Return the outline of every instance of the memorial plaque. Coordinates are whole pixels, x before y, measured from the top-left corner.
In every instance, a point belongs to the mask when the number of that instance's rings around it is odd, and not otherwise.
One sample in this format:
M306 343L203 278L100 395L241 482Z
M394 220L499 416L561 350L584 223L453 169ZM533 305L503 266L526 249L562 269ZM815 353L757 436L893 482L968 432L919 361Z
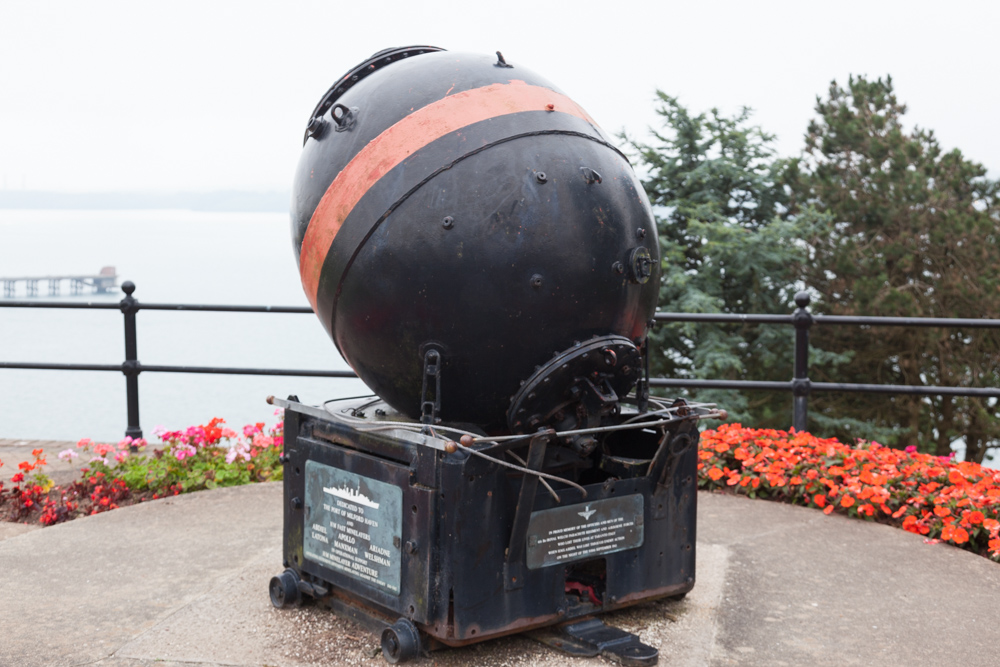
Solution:
M400 593L400 556L402 491L396 486L308 460L305 467L305 489L307 504L303 545L305 558L353 577L378 590L396 595Z
M643 497L640 493L627 496L544 510L532 513L528 528L527 567L533 569L578 561L641 546L644 538L643 513Z

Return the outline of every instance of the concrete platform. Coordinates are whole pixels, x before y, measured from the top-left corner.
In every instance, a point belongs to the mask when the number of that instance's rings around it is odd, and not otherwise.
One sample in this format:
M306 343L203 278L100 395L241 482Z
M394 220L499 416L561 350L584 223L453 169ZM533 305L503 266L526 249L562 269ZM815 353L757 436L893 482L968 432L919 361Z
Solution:
M280 570L281 485L263 484L192 494L138 505L53 527L0 537L0 665L18 667L91 664L106 667L203 665L295 667L306 665L382 665L377 640L353 624L315 607L273 610L265 592L269 578ZM781 504L700 493L697 586L683 602L651 603L605 616L607 622L634 632L661 650L660 665L898 665L931 664L995 665L1000 644L1000 565L943 544L928 545L920 538L897 529ZM606 661L566 658L524 638L516 637L440 652L414 665L599 665Z

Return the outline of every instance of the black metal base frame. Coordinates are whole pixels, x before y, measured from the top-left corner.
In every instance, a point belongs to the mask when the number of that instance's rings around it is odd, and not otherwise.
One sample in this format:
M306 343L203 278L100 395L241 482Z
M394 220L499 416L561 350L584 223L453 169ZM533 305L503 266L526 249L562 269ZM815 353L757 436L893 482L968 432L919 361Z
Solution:
M627 633L605 626L592 616L652 599L686 593L694 586L697 441L695 422L681 421L662 440L653 433L619 432L615 446L624 451L635 438L646 438L645 451L655 451L643 465L618 465L612 473L596 466L577 475L583 490L557 485L558 500L539 486L537 476L521 474L462 451L445 451L446 440L410 431L364 428L290 408L286 409L284 572L271 581L271 602L280 607L312 598L381 635L384 656L390 663L403 662L425 651L555 626L534 636L548 645L579 655L603 655L625 664L655 664L657 651ZM526 453L528 468L552 470L557 457L569 451L536 435Z

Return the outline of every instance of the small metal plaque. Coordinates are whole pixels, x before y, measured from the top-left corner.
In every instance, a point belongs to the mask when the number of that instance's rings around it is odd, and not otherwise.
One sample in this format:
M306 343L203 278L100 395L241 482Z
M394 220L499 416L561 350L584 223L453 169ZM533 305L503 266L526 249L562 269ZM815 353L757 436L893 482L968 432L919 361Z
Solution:
M378 590L400 595L400 558L402 491L398 487L307 459L305 469L306 514L303 544L305 558L349 575Z
M544 510L532 513L528 528L527 555L527 568L534 569L583 560L641 546L644 538L643 497L640 493L627 496Z

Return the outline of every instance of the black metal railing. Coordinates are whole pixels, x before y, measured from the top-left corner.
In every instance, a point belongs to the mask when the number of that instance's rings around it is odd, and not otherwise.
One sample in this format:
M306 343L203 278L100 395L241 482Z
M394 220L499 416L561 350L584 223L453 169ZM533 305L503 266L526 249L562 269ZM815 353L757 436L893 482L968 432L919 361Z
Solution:
M126 379L127 425L125 435L134 438L142 438L139 415L138 375L144 372L156 372L243 375L357 378L356 374L351 371L324 371L293 369L159 365L141 364L138 359L137 344L136 315L140 310L264 313L282 313L313 314L310 307L142 303L133 297L135 286L131 281L125 281L121 287L126 296L118 303L101 302L11 301L0 299L0 307L68 309L95 309L120 310L124 316L125 360L122 364L87 364L20 362L0 362L0 368L85 371L107 371L123 373Z
M689 388L737 389L767 391L790 391L793 395L793 425L796 430L806 430L808 413L808 396L813 392L841 392L890 394L1000 397L1000 388L953 387L920 385L872 384L813 382L808 378L809 332L813 325L858 326L951 327L1000 329L1000 319L933 318L812 315L808 310L811 296L805 291L795 294L796 310L790 315L656 313L655 320L659 322L692 322L778 324L792 325L795 329L793 380L787 382L773 381L736 381L654 378L650 380L651 386Z
M844 316L813 315L807 310L811 299L806 291L795 295L796 310L790 314L733 314L655 313L655 322L684 322L791 325L795 330L793 378L789 381L708 380L677 378L651 378L650 385L654 387L701 388L791 392L793 396L793 426L798 430L807 430L808 398L812 392L833 392L1000 397L1000 388L955 387L912 385L811 382L808 376L809 354L809 331L813 325L989 328L1000 329L1000 319L980 319ZM85 364L0 361L0 368L21 369L122 372L126 379L127 419L126 437L142 438L139 416L138 375L145 372L349 378L358 377L351 371L323 371L294 369L157 365L141 364L138 359L136 325L136 314L141 310L299 314L313 314L309 307L141 303L133 297L135 284L127 280L121 287L126 296L119 302L72 302L0 300L0 307L64 309L96 309L119 310L124 314L125 336L125 361L121 364Z

